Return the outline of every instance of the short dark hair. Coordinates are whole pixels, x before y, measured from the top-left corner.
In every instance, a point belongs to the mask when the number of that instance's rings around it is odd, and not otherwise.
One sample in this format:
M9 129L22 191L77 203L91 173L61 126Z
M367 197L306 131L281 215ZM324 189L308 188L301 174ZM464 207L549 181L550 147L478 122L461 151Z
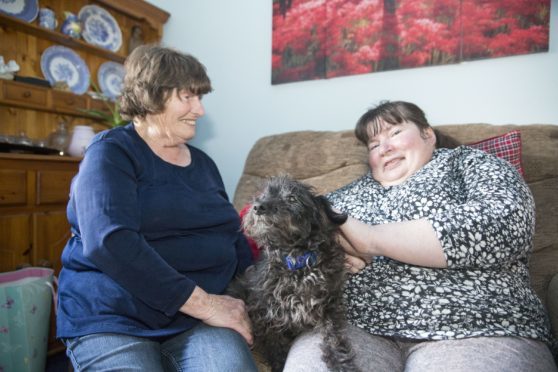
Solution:
M357 122L355 129L355 135L359 141L368 146L370 138L380 133L382 121L392 125L399 125L406 121L414 123L420 129L422 134L426 129L431 128L423 111L415 104L403 101L382 101L380 104L370 109L361 116Z
M194 57L188 54L181 53L175 50L155 44L150 44L136 47L125 61L125 74L122 95L120 99L120 113L125 120L131 120L135 117L143 118L148 114L156 114L164 111L165 105L170 95L174 90L181 91L186 90L196 95L203 95L212 91L211 83L204 66Z

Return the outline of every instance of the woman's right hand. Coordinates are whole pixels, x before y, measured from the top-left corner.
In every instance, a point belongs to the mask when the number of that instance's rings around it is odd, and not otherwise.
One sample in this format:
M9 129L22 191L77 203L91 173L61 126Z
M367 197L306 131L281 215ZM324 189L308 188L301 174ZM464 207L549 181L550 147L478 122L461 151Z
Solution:
M226 295L217 295L209 294L199 287L196 287L187 302L181 307L180 311L195 318L199 319L205 323L212 326L230 328L238 332L246 341L251 346L253 343L253 337L251 329L251 323L245 305L243 301Z
M435 268L447 268L447 263L442 246L433 227L427 219L422 219L373 225L369 225L350 217L340 228L343 239L339 240L345 251L349 255L358 257L369 264L375 256L383 256L412 265Z

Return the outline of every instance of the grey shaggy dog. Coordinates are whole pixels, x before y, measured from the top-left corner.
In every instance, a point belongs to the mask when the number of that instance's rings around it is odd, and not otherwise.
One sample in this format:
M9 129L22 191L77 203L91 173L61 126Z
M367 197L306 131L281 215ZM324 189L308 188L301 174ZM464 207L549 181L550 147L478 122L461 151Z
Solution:
M312 188L287 176L277 176L268 180L260 194L254 198L252 206L243 219L243 227L248 236L254 239L260 249L260 258L240 281L245 290L243 295L252 323L256 349L264 355L271 365L273 371L282 371L290 346L296 337L306 331L319 330L323 336L322 357L328 368L334 371L357 371L353 361L354 356L345 334L347 324L342 296L346 273L344 266L344 252L334 236L338 227L348 216L334 212L325 197L316 195Z

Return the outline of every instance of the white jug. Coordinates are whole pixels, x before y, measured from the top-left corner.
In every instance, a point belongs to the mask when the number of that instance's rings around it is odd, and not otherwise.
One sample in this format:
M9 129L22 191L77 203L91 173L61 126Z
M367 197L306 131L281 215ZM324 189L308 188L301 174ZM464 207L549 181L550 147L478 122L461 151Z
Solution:
M88 147L92 140L95 134L92 128L88 126L84 125L77 125L73 128L73 132L70 144L68 147L67 151L69 155L77 157L83 156L87 147Z

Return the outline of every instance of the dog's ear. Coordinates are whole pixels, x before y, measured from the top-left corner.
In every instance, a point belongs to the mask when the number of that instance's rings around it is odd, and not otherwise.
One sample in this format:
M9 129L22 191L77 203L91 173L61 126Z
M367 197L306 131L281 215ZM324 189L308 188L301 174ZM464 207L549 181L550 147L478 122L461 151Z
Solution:
M316 200L323 210L330 221L336 225L341 225L347 221L348 215L344 213L339 213L333 210L331 205L327 198L322 195L318 195L320 196L316 196Z

